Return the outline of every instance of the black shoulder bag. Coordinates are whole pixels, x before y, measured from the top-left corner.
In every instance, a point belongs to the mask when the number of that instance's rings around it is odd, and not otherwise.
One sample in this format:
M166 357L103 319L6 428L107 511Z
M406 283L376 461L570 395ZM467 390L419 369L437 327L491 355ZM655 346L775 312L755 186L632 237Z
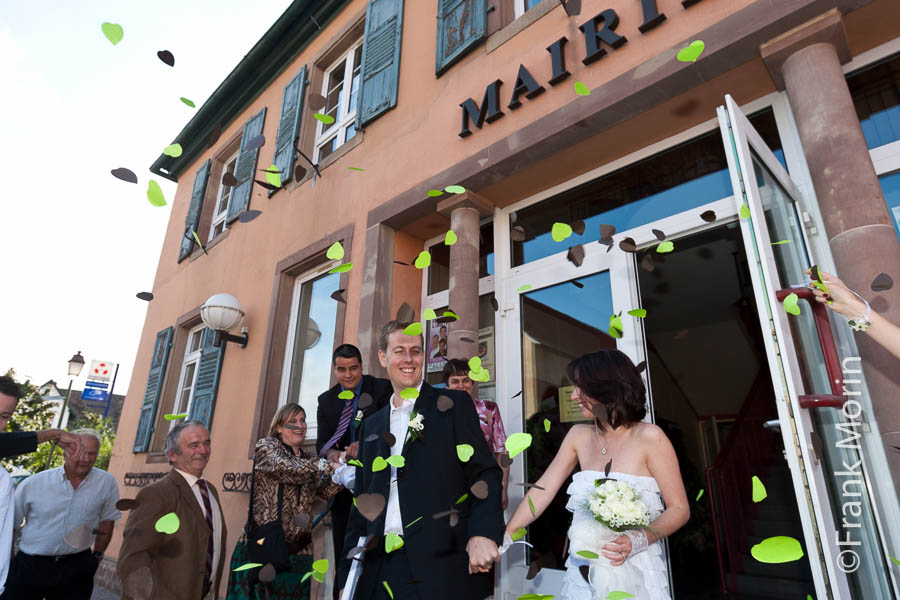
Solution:
M250 562L259 563L263 565L270 564L278 571L285 571L290 569L290 556L284 532L282 518L284 487L282 483L278 483L278 508L276 520L262 525L255 525L253 514L255 495L255 459L253 475L251 482L250 499L246 529L247 545L247 557Z

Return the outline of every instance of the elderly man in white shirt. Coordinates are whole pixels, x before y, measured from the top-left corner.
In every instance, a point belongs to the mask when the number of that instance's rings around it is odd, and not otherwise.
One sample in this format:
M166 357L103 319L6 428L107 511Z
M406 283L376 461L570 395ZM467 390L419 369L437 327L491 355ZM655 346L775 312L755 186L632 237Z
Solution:
M12 561L5 591L0 599L34 600L90 600L93 588L93 577L111 538L114 522L122 516L115 506L119 498L117 483L112 475L94 467L100 445L100 436L95 430L83 429L75 432L82 437L83 449L79 456L67 458L63 467L47 470L26 479L19 485L15 495L15 526L22 529L19 550Z

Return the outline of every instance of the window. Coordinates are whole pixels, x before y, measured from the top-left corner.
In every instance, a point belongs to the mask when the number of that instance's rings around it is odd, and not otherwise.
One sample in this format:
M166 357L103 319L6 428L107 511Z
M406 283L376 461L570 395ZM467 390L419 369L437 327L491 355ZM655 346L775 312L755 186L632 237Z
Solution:
M226 218L228 213L230 197L234 188L224 184L221 180L228 174L234 175L238 154L237 151L226 160L223 168L216 197L208 241L211 241L224 232L227 228Z
M175 414L189 413L196 383L198 368L202 352L204 325L201 324L190 330L181 369L175 402L171 411ZM170 421L170 428L175 425L175 421Z
M542 2L542 0L515 0L516 4L516 16L520 16L529 10L533 8Z
M335 120L331 123L317 122L314 163L317 163L328 156L356 135L356 115L360 83L362 48L361 39L344 55L330 67L326 71L323 83L322 94L326 98L326 103L321 112Z

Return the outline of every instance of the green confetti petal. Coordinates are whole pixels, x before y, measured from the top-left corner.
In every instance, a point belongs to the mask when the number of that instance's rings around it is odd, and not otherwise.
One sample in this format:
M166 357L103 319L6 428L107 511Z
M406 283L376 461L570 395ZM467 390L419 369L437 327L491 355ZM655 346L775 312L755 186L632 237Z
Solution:
M444 191L448 192L446 193L461 194L466 191L464 187L459 185L449 185L451 186L446 186Z
M628 593L623 591L610 591L607 595L606 600L624 600L628 598L634 598L633 594Z
M456 502L455 504L460 504L466 500L467 500L469 496L468 493L464 493Z
M326 573L329 568L329 559L320 559L315 561L312 565L313 571L322 573Z
M611 337L618 339L622 338L624 326L620 315L612 315L610 319L608 332Z
M551 427L551 423L548 419L544 419L543 422L545 432L549 433Z
M628 312L627 314L639 318L645 318L648 312L644 309L634 309L629 311Z
M405 457L402 455L392 455L386 459L386 463L396 468L403 468L405 465Z
M576 554L583 557L587 559L598 559L600 554L587 550L576 551Z
M767 496L767 492L765 486L757 476L752 476L752 500L757 503L763 501Z
M536 510L533 502L530 496L528 496L528 502L530 510L531 511L533 516L536 516Z
M272 171L278 171L278 167L273 163L266 171L266 180L272 185L276 187L281 187L281 178L279 173Z
M695 501L699 501L700 499L703 495L705 491L705 489L701 488L698 493L695 499Z
M356 459L352 459L347 461L347 464L350 465L358 467L362 467L364 466L362 462L360 460Z
M162 154L176 158L182 155L183 151L182 146L178 143L174 143L169 145L164 148Z
M456 313L450 310L447 310L443 312L442 317L445 318L451 318L454 320L458 320L460 316Z
M316 112L313 116L318 120L323 123L327 125L331 124L335 122L335 118L332 116Z
M584 83L576 81L574 84L575 93L579 95L583 95L585 96L590 95L591 91Z
M312 572L312 575L313 579L314 579L320 583L324 583L326 574L321 572Z
M783 563L798 560L804 556L802 548L798 540L794 538L786 536L776 536L765 539L751 548L751 554L757 561L765 563Z
M519 528L510 536L513 541L517 541L524 538L528 531L524 528Z
M787 244L792 242L792 240L788 239L787 240L783 240L775 242L771 242L771 245L780 245Z
M203 250L203 246L196 232L197 231L192 230L191 231L193 238L197 244L200 249Z
M418 398L419 394L418 388L411 387L403 389L400 393L401 398L406 399L414 399Z
M890 557L891 561L898 565L900 565L900 560L899 560L894 557L890 555L889 554L889 559Z
M394 596L392 591L387 581L382 581L382 583L388 594L391 600L394 600Z
M750 209L749 211L749 206L745 204L743 204L740 209L739 212L740 217L744 219L748 219L751 218Z
M153 206L160 207L166 205L166 201L159 185L155 180L151 179L148 182L147 199Z
M413 322L401 331L404 335L413 336L417 336L422 334L423 328L421 322Z
M338 398L341 399L345 400L352 399L354 396L354 392L351 390L344 390L338 394Z
M506 439L505 446L511 459L528 448L532 442L532 436L531 434L519 432L511 435Z
M540 594L530 593L528 594L521 595L517 597L517 600L553 600L555 596L551 595L546 595Z
M480 357L474 356L468 360L468 366L470 370L478 372L482 367L482 363Z
M674 251L674 246L673 242L669 241L662 241L656 248L656 253L666 253Z
M457 243L458 239L456 233L452 229L447 231L444 242L446 246L451 246Z
M796 316L801 314L801 312L798 303L798 297L796 293L791 293L784 299L783 303L784 310L788 313Z
M404 543L403 539L395 533L387 533L385 536L385 550L387 554L397 549L402 547Z
M326 254L326 258L334 260L339 260L343 258L345 253L344 249L340 242L335 242L327 249Z
M432 320L437 318L436 311L435 313L434 309L429 308L424 310L423 315L423 319L428 320Z
M365 169L357 167L351 166L348 167L348 171L349 170L361 172L365 171Z
M474 449L471 445L467 444L460 444L456 446L457 456L461 462L468 462L474 453Z
M171 512L164 515L157 520L155 524L155 530L158 532L168 534L173 534L178 531L180 525L180 521L176 513Z
M303 577L301 579L301 584L303 583L313 575L313 571L308 571L310 572L305 573Z
M679 50L677 56L677 60L681 62L692 62L697 60L705 47L704 41L699 40L691 41L691 44Z
M180 97L180 101L184 103L186 105L192 108L195 108L195 103L189 99L185 97Z
M427 195L430 197L435 197L443 195L444 192L440 190L434 189L432 189L427 191Z
M101 30L103 34L113 45L117 45L122 40L124 35L124 31L121 25L107 22L101 24Z
M349 262L335 267L329 271L329 274L334 273L344 273L350 271L353 267L353 262Z
M555 222L552 227L551 234L552 239L556 242L561 242L563 241L572 235L573 231L571 226L565 223Z
M481 369L478 371L474 371L470 370L468 374L470 379L474 381L481 382L489 382L491 377L488 369Z
M415 519L404 527L404 529L411 527L414 524L421 520L422 520L423 517L421 516Z
M531 289L533 285L529 284L525 284L516 289L518 293L521 293Z
M423 269L429 267L431 263L431 257L430 252L426 251L421 251L415 260L414 264L417 269Z
M171 414L165 414L164 417L165 420L170 421L181 419L185 418L189 416L189 413Z
M263 566L261 563L246 563L232 570L235 572L239 572Z
M373 460L372 467L372 472L378 472L387 468L388 464L386 460L382 457L378 456Z

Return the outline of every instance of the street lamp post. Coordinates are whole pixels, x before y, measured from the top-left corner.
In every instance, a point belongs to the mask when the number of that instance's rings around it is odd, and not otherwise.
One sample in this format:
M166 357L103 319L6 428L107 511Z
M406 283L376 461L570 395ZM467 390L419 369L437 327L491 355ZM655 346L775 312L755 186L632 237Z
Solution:
M65 398L59 416L56 428L61 429L65 413L68 407L70 397L74 379L79 375L85 363L80 351L78 351L68 362L68 372L70 380ZM49 468L52 460L53 455L57 446L57 442L53 440L46 464L45 469Z

